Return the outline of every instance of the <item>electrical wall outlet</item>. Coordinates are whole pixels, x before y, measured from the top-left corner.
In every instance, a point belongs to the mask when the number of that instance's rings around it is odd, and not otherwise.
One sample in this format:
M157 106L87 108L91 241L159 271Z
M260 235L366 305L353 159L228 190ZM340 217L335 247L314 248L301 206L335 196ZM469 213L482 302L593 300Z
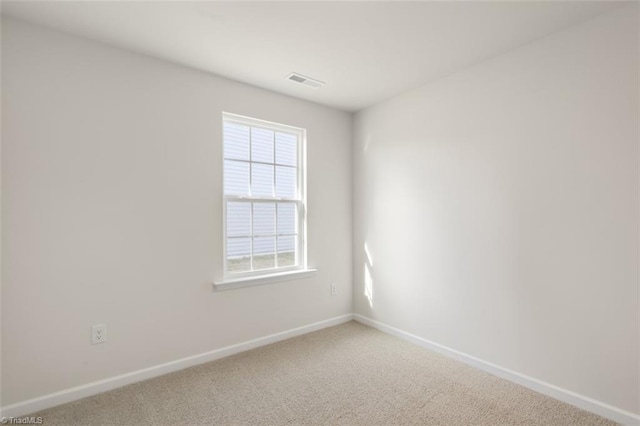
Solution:
M337 293L336 285L333 282L330 286L330 291L332 296L336 295Z
M94 346L96 344L105 343L107 340L107 336L106 325L102 324L100 325L94 325L92 328L92 335L91 342Z

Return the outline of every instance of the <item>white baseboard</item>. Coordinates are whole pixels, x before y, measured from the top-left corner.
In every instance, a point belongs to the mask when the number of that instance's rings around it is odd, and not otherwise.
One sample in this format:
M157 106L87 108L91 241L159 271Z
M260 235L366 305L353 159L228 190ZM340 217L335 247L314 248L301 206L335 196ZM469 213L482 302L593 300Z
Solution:
M363 324L429 349L494 375L505 379L556 399L622 424L631 426L640 425L640 415L629 412L602 402L576 393L499 366L453 349L444 346L358 314L353 314L354 319Z
M0 417L19 417L45 409L91 396L127 385L159 376L263 346L322 329L347 322L353 319L359 322L457 360L494 375L521 385L538 392L625 425L640 425L640 415L635 414L596 400L496 365L444 346L358 314L347 314L341 316L277 333L204 353L83 385L6 406L0 409Z
M353 319L353 314L346 314L337 317L255 339L196 355L147 368L53 393L6 406L0 409L0 417L19 417L52 407L77 400L121 387L130 384L166 374L263 346L315 331L347 322Z

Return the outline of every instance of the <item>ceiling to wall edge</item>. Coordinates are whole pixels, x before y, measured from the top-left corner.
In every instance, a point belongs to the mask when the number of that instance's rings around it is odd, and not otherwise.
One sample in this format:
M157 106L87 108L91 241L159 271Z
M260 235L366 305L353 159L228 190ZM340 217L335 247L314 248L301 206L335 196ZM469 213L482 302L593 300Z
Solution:
M16 16L5 11L0 1L0 18L9 19L62 34L66 36L80 39L118 50L141 56L175 66L188 69L234 83L252 87L316 105L333 110L349 113L352 117L358 113L395 98L400 97L417 89L431 85L479 66L489 63L546 39L601 18L605 15L615 13L618 9L634 5L638 7L638 2L624 0L620 1L614 0L616 6L612 8L536 38L532 39L513 47L508 48L495 54L469 63L440 76L426 80L386 97L359 108L342 108L322 101L309 99L269 88L247 81L232 78L207 69L150 53L137 49L126 47L96 39L92 37L78 34L50 25ZM297 74L295 70L291 70L290 74L281 77L284 81L292 74ZM300 90L310 90L305 87L300 87ZM318 90L323 90L320 86Z

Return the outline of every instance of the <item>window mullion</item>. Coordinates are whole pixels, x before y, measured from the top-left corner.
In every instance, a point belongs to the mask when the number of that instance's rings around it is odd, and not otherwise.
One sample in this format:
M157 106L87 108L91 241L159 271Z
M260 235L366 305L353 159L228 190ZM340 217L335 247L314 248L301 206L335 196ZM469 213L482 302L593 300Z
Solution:
M252 196L252 171L253 167L252 154L252 127L249 127L249 185L248 192L249 196Z
M253 227L254 219L254 204L252 201L250 204L250 235L251 233L250 240L250 270L253 271L254 269L253 249L254 241L254 225Z
M274 162L269 162L254 160L244 160L232 158L224 158L225 161L227 161L239 163L250 163L268 165L272 165L294 169L298 167L285 164L282 164Z
M277 132L273 131L273 166L273 180L272 195L275 197L277 193L276 190L276 165L275 167L276 159L276 136ZM278 245L278 240L277 236L274 237L275 243L275 248L274 259L275 267L277 268L279 264ZM275 220L274 223L274 234L277 234L278 218L278 213L277 202L274 201Z
M250 231L251 235L250 240L250 271L254 271L254 231L253 227L254 219L254 203L250 201ZM249 126L249 185L248 192L249 196L252 196L252 188L253 168L252 155L253 133L253 127Z
M279 264L278 257L279 259L278 244L277 230L278 228L278 207L277 203L274 203L275 211L274 231L275 247L275 267L277 268Z
M297 143L296 182L297 182L296 195L298 200L297 204L296 229L295 245L296 243L295 256L295 263L298 264L306 265L306 256L305 252L306 242L304 241L305 235L304 228L306 215L305 206L304 179L304 172L303 167L307 167L304 163L304 143L299 133L296 138Z

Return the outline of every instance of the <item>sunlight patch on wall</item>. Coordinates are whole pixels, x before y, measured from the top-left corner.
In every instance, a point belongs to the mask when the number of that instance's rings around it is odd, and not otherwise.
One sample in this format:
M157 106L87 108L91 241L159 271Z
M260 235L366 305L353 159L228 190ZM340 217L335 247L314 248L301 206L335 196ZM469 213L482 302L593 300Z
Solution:
M364 273L364 294L367 298L371 308L373 305L373 283L371 271L373 266L373 264L366 242L364 245L365 258Z

